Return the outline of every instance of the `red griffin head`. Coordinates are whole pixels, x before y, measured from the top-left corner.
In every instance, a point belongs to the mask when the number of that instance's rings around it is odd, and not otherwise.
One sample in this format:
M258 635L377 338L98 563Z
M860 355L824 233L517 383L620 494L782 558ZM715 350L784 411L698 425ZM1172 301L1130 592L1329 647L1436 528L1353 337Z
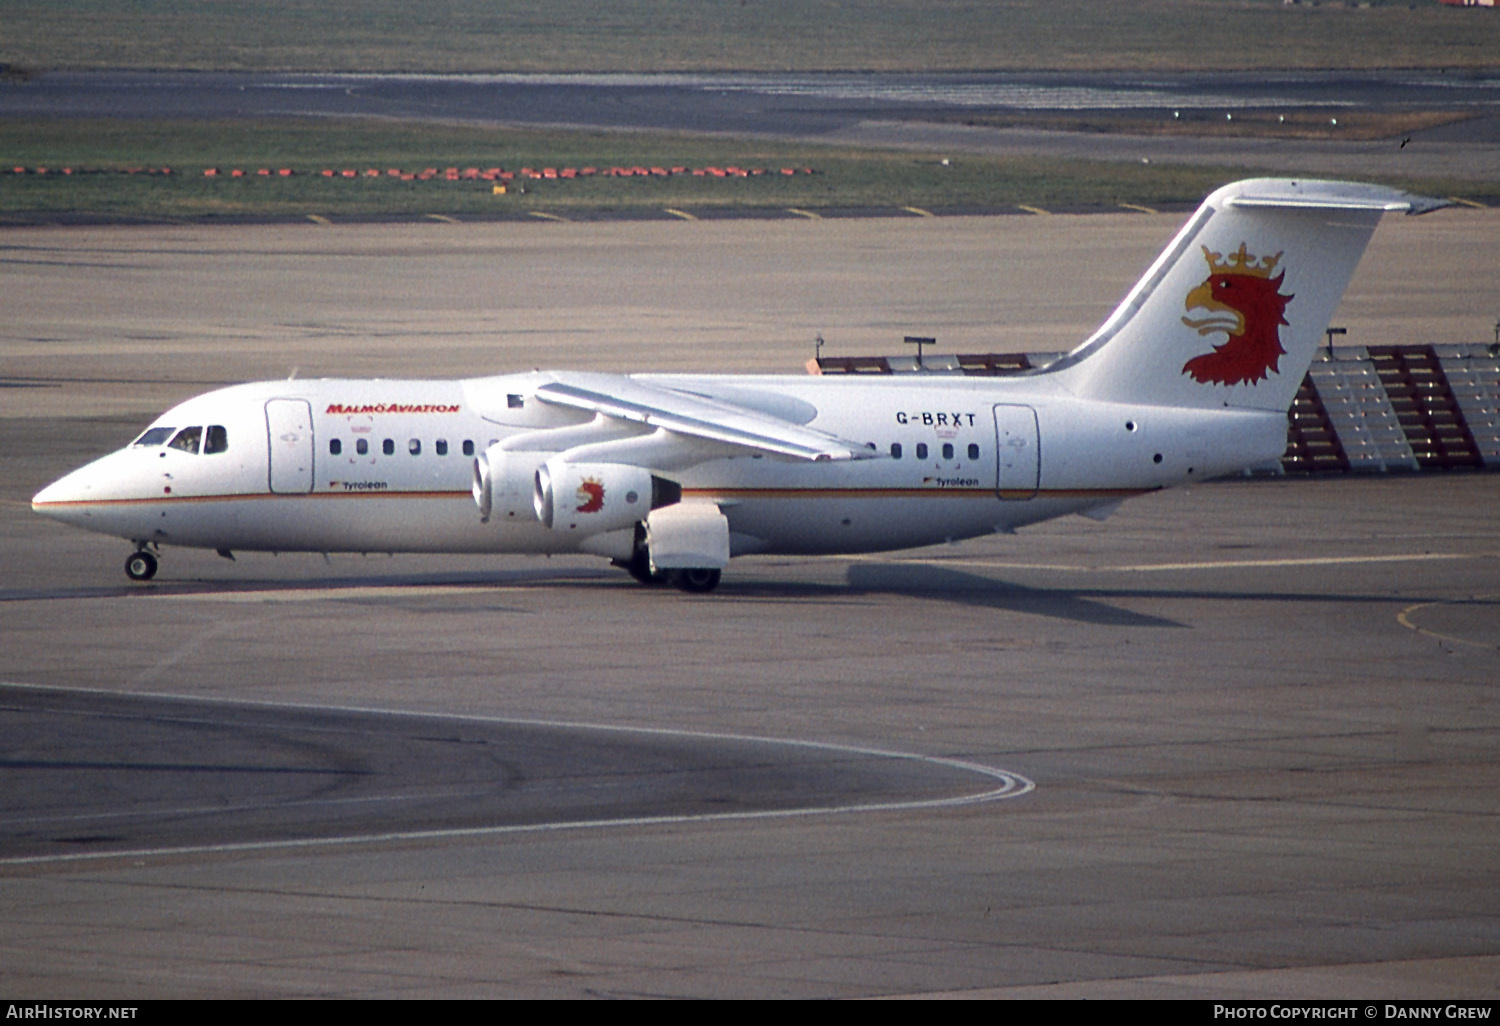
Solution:
M1283 254L1257 259L1243 242L1238 251L1226 257L1202 247L1211 272L1206 280L1190 291L1184 304L1188 310L1208 310L1210 315L1196 319L1184 316L1182 322L1204 336L1223 331L1228 337L1211 352L1187 360L1181 371L1201 383L1250 384L1266 379L1270 372L1278 370L1279 357L1284 354L1278 327L1289 324L1284 315L1287 303L1295 297L1278 292L1285 274L1270 278Z
M603 485L600 481L590 478L582 481L577 490L577 496L581 503L575 508L578 513L589 513L596 512L603 508L605 490Z

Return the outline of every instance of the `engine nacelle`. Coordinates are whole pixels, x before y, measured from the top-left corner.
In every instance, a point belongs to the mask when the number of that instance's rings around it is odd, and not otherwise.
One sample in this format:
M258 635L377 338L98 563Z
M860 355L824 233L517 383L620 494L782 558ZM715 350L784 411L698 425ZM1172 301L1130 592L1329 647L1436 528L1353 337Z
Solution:
M573 463L554 456L537 469L534 478L534 511L538 520L552 530L586 535L626 528L647 518L655 500L680 498L680 487L654 476L646 468L625 464L597 463ZM676 496L664 494L675 488Z
M535 474L547 455L543 453L506 451L496 444L475 458L471 491L484 523L494 519L504 522L517 520L528 521L534 516Z

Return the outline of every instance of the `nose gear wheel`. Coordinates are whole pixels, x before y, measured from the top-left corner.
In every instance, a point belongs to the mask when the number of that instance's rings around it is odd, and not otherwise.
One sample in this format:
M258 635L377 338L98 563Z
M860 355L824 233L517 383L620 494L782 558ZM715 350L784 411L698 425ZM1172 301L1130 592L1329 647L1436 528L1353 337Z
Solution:
M130 579L137 581L147 581L154 577L158 568L158 560L153 554L145 550L140 550L133 553L127 560L125 564L125 572Z

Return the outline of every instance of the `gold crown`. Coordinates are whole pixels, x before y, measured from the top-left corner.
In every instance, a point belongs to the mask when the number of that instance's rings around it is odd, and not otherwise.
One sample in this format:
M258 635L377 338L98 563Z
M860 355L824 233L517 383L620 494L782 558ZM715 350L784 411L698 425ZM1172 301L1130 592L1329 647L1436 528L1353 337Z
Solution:
M1206 246L1201 246L1204 256L1210 267L1212 273L1230 273L1241 274L1264 278L1269 278L1279 262L1284 252L1279 252L1275 255L1259 258L1248 252L1246 243L1242 243L1237 252L1229 254L1227 258L1223 254L1211 252Z

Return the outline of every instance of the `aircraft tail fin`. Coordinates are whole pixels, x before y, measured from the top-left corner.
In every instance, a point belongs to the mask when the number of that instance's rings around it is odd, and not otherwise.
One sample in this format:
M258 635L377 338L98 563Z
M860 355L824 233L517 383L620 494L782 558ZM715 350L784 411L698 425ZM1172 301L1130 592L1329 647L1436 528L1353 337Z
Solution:
M1379 219L1386 212L1424 213L1448 203L1374 185L1310 180L1260 179L1227 184L1209 197L1095 334L1048 370L1062 375L1065 386L1080 397L1171 406L1287 410Z

